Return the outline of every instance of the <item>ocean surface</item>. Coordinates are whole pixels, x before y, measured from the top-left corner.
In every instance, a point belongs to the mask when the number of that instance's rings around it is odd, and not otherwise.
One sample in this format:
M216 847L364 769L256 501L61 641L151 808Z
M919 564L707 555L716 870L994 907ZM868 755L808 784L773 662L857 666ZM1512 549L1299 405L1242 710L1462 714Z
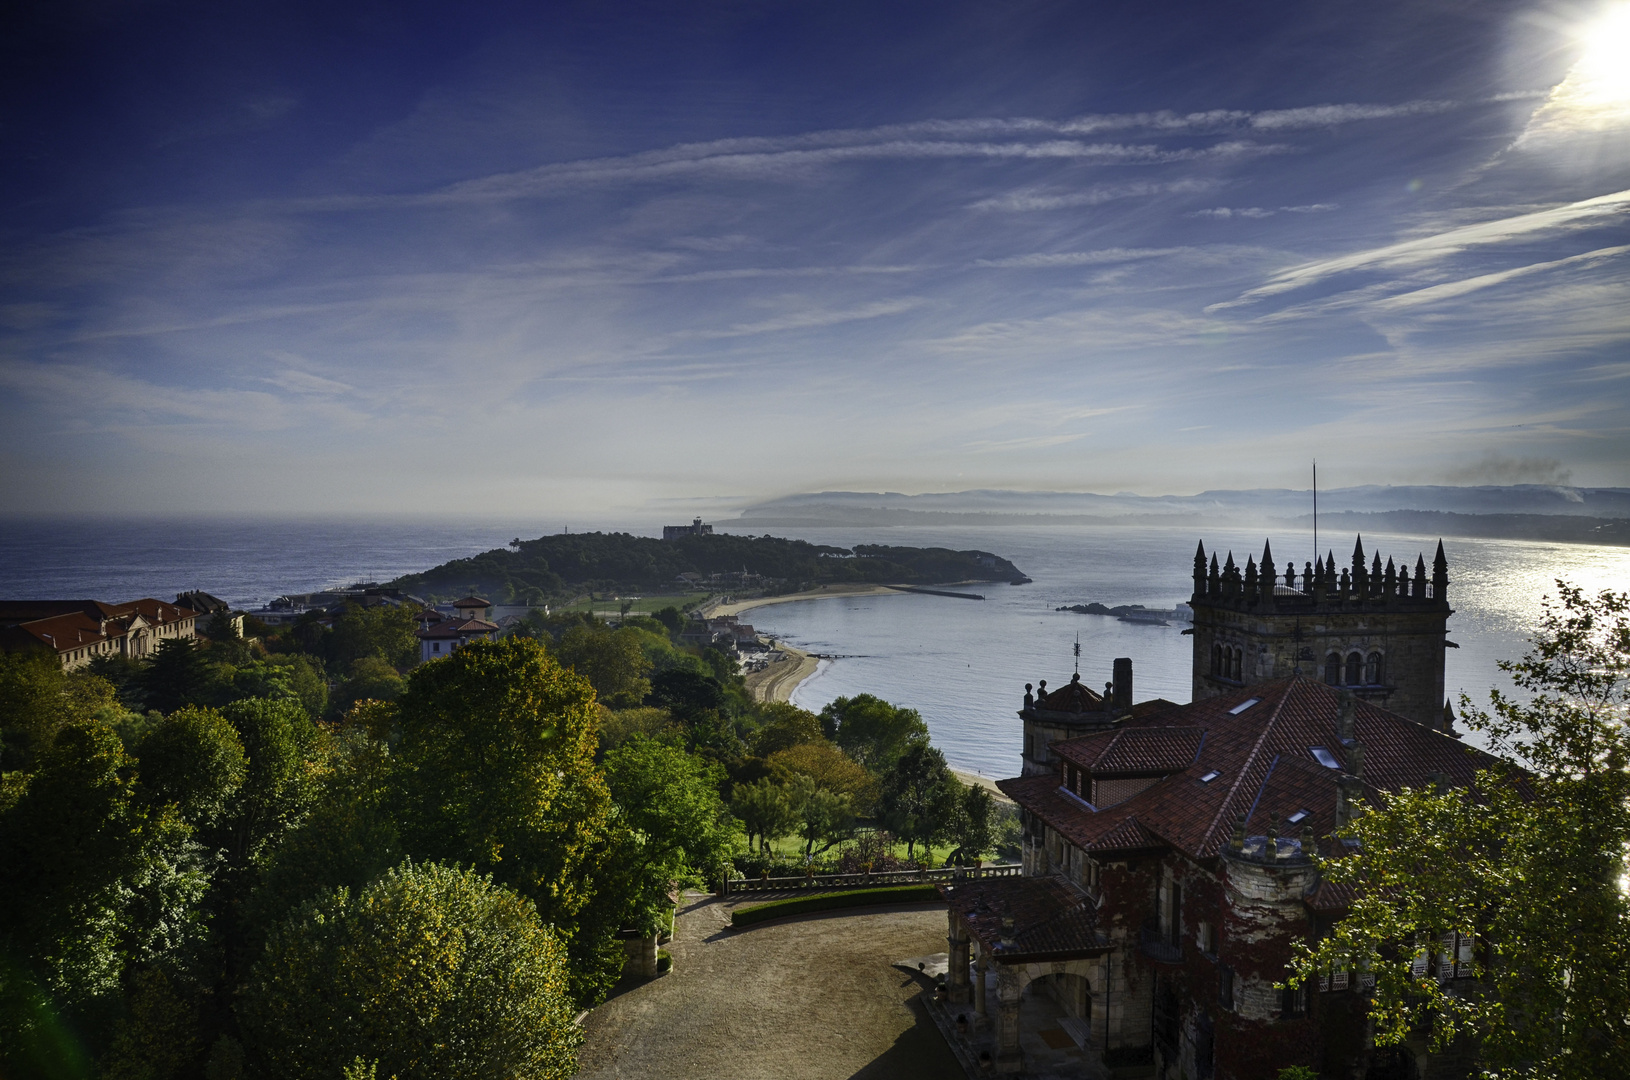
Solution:
M908 594L786 603L751 610L743 619L793 644L831 657L792 696L796 703L815 710L837 697L867 692L919 710L953 766L996 777L1017 772L1023 683L1069 681L1079 634L1082 680L1101 688L1116 656L1133 657L1136 696L1189 700L1190 642L1178 622L1162 628L1054 610L1091 601L1169 609L1188 596L1195 540L1204 539L1208 551L1261 554L1262 533L1089 526L996 526L971 528L811 528L778 530L778 534L844 546L875 543L984 549L1008 558L1035 581L1029 585L983 584L969 588L985 601ZM255 607L278 595L368 580L383 580L559 528L546 520L496 517L489 520L204 520L0 519L0 599L169 597L199 587L242 607ZM1484 701L1491 686L1506 685L1496 661L1521 656L1543 599L1559 577L1589 590L1630 588L1630 550L1537 542L1449 539L1452 616L1445 685ZM1412 563L1420 552L1430 561L1437 537L1378 534L1365 537L1366 551ZM1312 535L1285 530L1272 534L1275 561L1312 559ZM1352 551L1353 536L1323 534L1319 541L1344 564Z

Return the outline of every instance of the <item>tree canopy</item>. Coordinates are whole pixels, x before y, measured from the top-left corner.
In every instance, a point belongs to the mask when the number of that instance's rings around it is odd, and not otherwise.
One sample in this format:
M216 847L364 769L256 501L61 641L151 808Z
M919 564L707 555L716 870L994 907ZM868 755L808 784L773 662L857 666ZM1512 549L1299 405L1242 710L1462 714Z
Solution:
M1519 694L1494 691L1487 712L1462 697L1462 720L1510 762L1481 773L1474 790L1401 790L1354 819L1347 833L1358 843L1354 854L1324 862L1324 875L1357 890L1351 913L1296 964L1295 978L1308 978L1336 963L1376 975L1372 1011L1378 1043L1396 1043L1423 1029L1439 1047L1461 1038L1478 1049L1491 1075L1565 1080L1630 1075L1630 907L1624 888L1630 827L1630 594L1604 592L1592 598L1559 581L1559 605L1546 604L1531 651L1521 660L1502 662ZM1449 978L1463 962L1487 983L1480 992L1462 993Z
M271 1078L338 1077L358 1060L397 1080L440 1080L447 1077L534 1077L540 1080L566 1080L576 1071L575 1050L583 1035L574 1023L563 948L526 899L469 870L407 861L358 892L340 888L307 905L274 932L247 984L240 1012L255 1074Z

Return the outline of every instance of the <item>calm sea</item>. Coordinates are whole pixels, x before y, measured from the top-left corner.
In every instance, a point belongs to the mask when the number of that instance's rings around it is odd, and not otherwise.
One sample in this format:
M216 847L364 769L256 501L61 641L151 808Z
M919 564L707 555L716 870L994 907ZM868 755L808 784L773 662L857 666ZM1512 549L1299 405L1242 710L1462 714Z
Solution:
M1035 580L1027 586L979 585L982 602L910 594L791 603L756 609L746 616L755 626L799 646L834 656L793 695L796 703L816 710L837 696L867 692L919 709L953 765L997 777L1016 773L1020 735L1017 712L1026 682L1067 682L1079 634L1082 679L1101 688L1116 656L1133 657L1137 696L1188 700L1191 639L1181 636L1182 623L1158 628L1054 610L1060 606L1094 601L1169 609L1188 595L1194 542L1203 538L1209 551L1261 554L1261 533L1072 526L995 528L791 529L779 533L842 546L877 543L987 549L1008 558ZM200 588L247 608L279 595L366 580L382 580L558 529L556 522L517 520L233 520L153 521L90 519L0 520L0 599L53 597L121 600ZM1542 599L1558 577L1590 590L1630 588L1630 549L1511 541L1447 540L1452 583L1450 637L1461 647L1448 653L1447 686L1484 699L1490 686L1504 685L1495 663L1521 654ZM1429 560L1437 538L1378 534L1366 537L1366 550L1412 562L1423 551ZM1272 535L1276 562L1312 558L1312 536L1288 531ZM1345 563L1354 538L1325 535L1320 541Z

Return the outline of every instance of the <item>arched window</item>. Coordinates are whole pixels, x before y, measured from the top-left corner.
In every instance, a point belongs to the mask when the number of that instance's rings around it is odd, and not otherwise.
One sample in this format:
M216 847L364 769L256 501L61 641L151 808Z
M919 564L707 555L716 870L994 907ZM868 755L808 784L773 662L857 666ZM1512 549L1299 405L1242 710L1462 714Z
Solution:
M1236 681L1242 681L1242 662L1243 650L1236 647L1233 651L1231 674L1232 679Z
M1371 652L1367 659L1365 675L1367 684L1374 685L1381 685L1384 681L1384 662L1382 654L1378 652Z
M1214 675L1220 675L1224 673L1223 668L1223 654L1222 645L1214 643L1211 658L1211 673Z
M1363 657L1361 653L1353 652L1348 655L1346 666L1346 685L1358 685L1362 683L1363 669Z
M1325 663L1324 680L1326 684L1333 686L1340 685L1341 679L1341 660L1338 654L1332 652L1328 655Z

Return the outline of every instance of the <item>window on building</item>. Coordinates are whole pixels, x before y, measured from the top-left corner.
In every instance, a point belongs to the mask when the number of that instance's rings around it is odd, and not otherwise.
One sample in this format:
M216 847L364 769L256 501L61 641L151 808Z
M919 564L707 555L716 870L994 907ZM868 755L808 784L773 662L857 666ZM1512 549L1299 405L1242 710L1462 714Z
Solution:
M1211 673L1214 675L1224 674L1223 667L1223 649L1220 644L1214 643L1211 655Z
M1346 664L1346 684L1351 685L1358 685L1362 683L1363 669L1363 658L1361 653L1354 652L1349 654Z
M436 641L433 645L433 652L441 652L441 643Z
M1307 984L1305 982L1295 987L1282 991L1281 1014L1283 1019L1295 1019L1307 1016L1308 1002Z
M1242 681L1242 666L1243 650L1236 647L1233 651L1231 670L1231 678L1235 681Z
M1238 715L1248 710L1256 704L1260 702L1260 698L1253 697L1230 709L1229 712L1232 715Z
M1370 685L1381 685L1384 681L1384 662L1382 654L1378 652L1371 652L1367 658L1365 672L1365 682Z
M1200 782L1208 784L1218 778L1222 774L1215 770L1209 770L1198 778Z
M1298 824L1309 816L1309 811L1304 808L1298 810L1287 817L1287 823L1292 824Z
M1167 886L1165 893L1165 909L1162 913L1162 921L1165 939L1168 944L1181 945L1181 924L1182 890L1181 884L1172 880Z
M1339 655L1331 652L1326 658L1324 674L1325 683L1333 686L1340 685L1341 667L1341 661Z
M1234 1008L1234 971L1229 965L1219 965L1219 1003L1222 1008L1231 1012Z
M1309 747L1310 752L1321 765L1333 769L1341 769L1341 762L1329 750L1321 746Z

